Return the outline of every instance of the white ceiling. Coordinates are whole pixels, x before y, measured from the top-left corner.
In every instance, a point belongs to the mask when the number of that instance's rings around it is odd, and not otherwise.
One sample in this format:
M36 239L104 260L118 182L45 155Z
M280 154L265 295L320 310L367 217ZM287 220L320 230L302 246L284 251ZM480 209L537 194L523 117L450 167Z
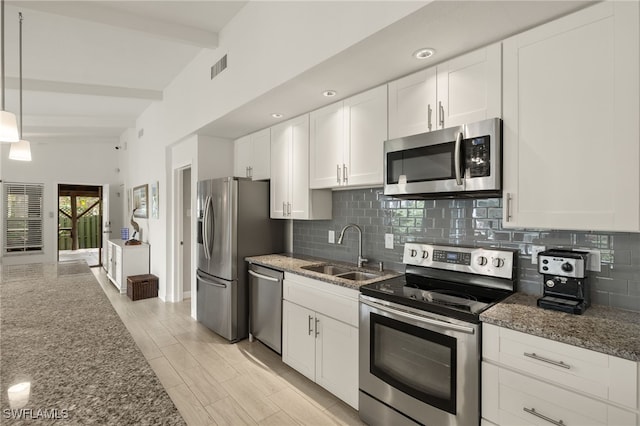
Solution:
M127 128L135 127L135 120L150 103L162 99L162 91L172 80L203 48L215 48L219 32L247 2L243 1L86 1L40 1L18 0L6 2L6 110L18 111L18 10L23 12L24 137L33 141L117 142L118 136ZM589 2L551 1L436 1L280 87L201 129L202 133L233 138L275 123L267 118L270 111L282 111L289 118L330 102L317 96L323 88L331 87L338 90L342 98L430 65L410 58L410 53L428 41L429 46L437 49L437 55L429 61L433 64L505 37L585 6Z

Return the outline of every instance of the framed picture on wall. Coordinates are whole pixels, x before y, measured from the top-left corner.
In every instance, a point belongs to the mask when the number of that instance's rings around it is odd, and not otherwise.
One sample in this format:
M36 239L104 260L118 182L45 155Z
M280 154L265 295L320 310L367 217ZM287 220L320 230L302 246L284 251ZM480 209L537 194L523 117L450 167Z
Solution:
M151 218L158 219L159 217L159 193L158 195L159 182L157 181L151 184L150 194L151 214Z
M148 218L148 185L144 184L133 188L133 201L134 217L139 218Z

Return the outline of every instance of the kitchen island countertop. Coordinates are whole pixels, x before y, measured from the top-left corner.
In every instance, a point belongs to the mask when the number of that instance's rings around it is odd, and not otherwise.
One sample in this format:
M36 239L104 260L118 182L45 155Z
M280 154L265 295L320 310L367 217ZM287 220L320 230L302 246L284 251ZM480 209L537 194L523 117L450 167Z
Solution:
M369 284L401 275L399 272L388 270L381 272L374 269L364 268L358 268L353 264L337 261L311 257L286 254L269 254L271 255L253 256L245 258L247 262L286 272L293 273L337 285L358 290L362 285ZM376 274L377 276L368 280L356 281L303 269L304 266L328 264L342 266L354 270Z
M556 341L634 361L640 361L640 313L596 305L592 305L581 315L575 315L537 307L536 302L539 296L529 295L522 293L516 293L481 314L480 319L484 322Z
M107 424L186 425L182 417L86 263L86 261L54 264L4 265L0 267L0 332L2 336L0 343L1 424L32 424L39 421L60 424ZM17 391L7 392L13 385L19 385Z

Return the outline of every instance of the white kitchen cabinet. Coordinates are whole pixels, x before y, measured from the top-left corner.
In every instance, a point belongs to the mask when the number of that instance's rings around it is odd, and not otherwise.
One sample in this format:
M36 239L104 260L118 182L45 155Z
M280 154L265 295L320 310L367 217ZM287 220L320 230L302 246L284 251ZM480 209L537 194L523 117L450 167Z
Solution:
M310 114L311 133L310 138L310 188L330 188L383 185L383 144L387 137L387 93L386 86L380 86L334 104L329 105Z
M426 132L437 129L437 95L436 68L432 67L388 83L388 112L389 138L393 139Z
M483 324L482 391L482 417L497 425L528 424L547 424L543 416L559 423L587 425L637 425L640 418L638 392L638 363L489 324Z
M127 292L127 277L135 275L149 274L149 245L144 243L139 245L126 245L124 240L114 239L108 241L108 256L107 275L122 295Z
M432 67L388 83L389 99L388 106L389 128L389 138L393 139L483 120L494 117L502 117L501 78L501 44L497 43L477 50Z
M309 190L309 115L307 114L272 127L271 132L271 183L270 204L271 218L278 219L332 219L332 196L330 190Z
M504 65L504 155L503 183L504 189L504 226L583 230L638 231L640 227L640 135L638 120L640 113L639 64L640 46L638 2L603 2L507 39L503 42Z
M234 175L238 177L243 177L252 178L252 180L265 180L270 179L270 162L271 136L270 129L265 129L258 132L237 139L234 143Z
M283 288L283 346L282 357L284 362L323 387L356 409L358 405L358 291L296 275L285 273Z

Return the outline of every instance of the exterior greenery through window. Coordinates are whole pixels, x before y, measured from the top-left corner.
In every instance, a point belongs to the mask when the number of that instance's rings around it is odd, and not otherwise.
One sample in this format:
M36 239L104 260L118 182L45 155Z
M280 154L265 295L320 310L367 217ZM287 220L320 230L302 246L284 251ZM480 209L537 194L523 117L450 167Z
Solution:
M43 247L43 202L44 184L14 183L4 182L3 186L4 216L4 253L11 253L41 251Z

